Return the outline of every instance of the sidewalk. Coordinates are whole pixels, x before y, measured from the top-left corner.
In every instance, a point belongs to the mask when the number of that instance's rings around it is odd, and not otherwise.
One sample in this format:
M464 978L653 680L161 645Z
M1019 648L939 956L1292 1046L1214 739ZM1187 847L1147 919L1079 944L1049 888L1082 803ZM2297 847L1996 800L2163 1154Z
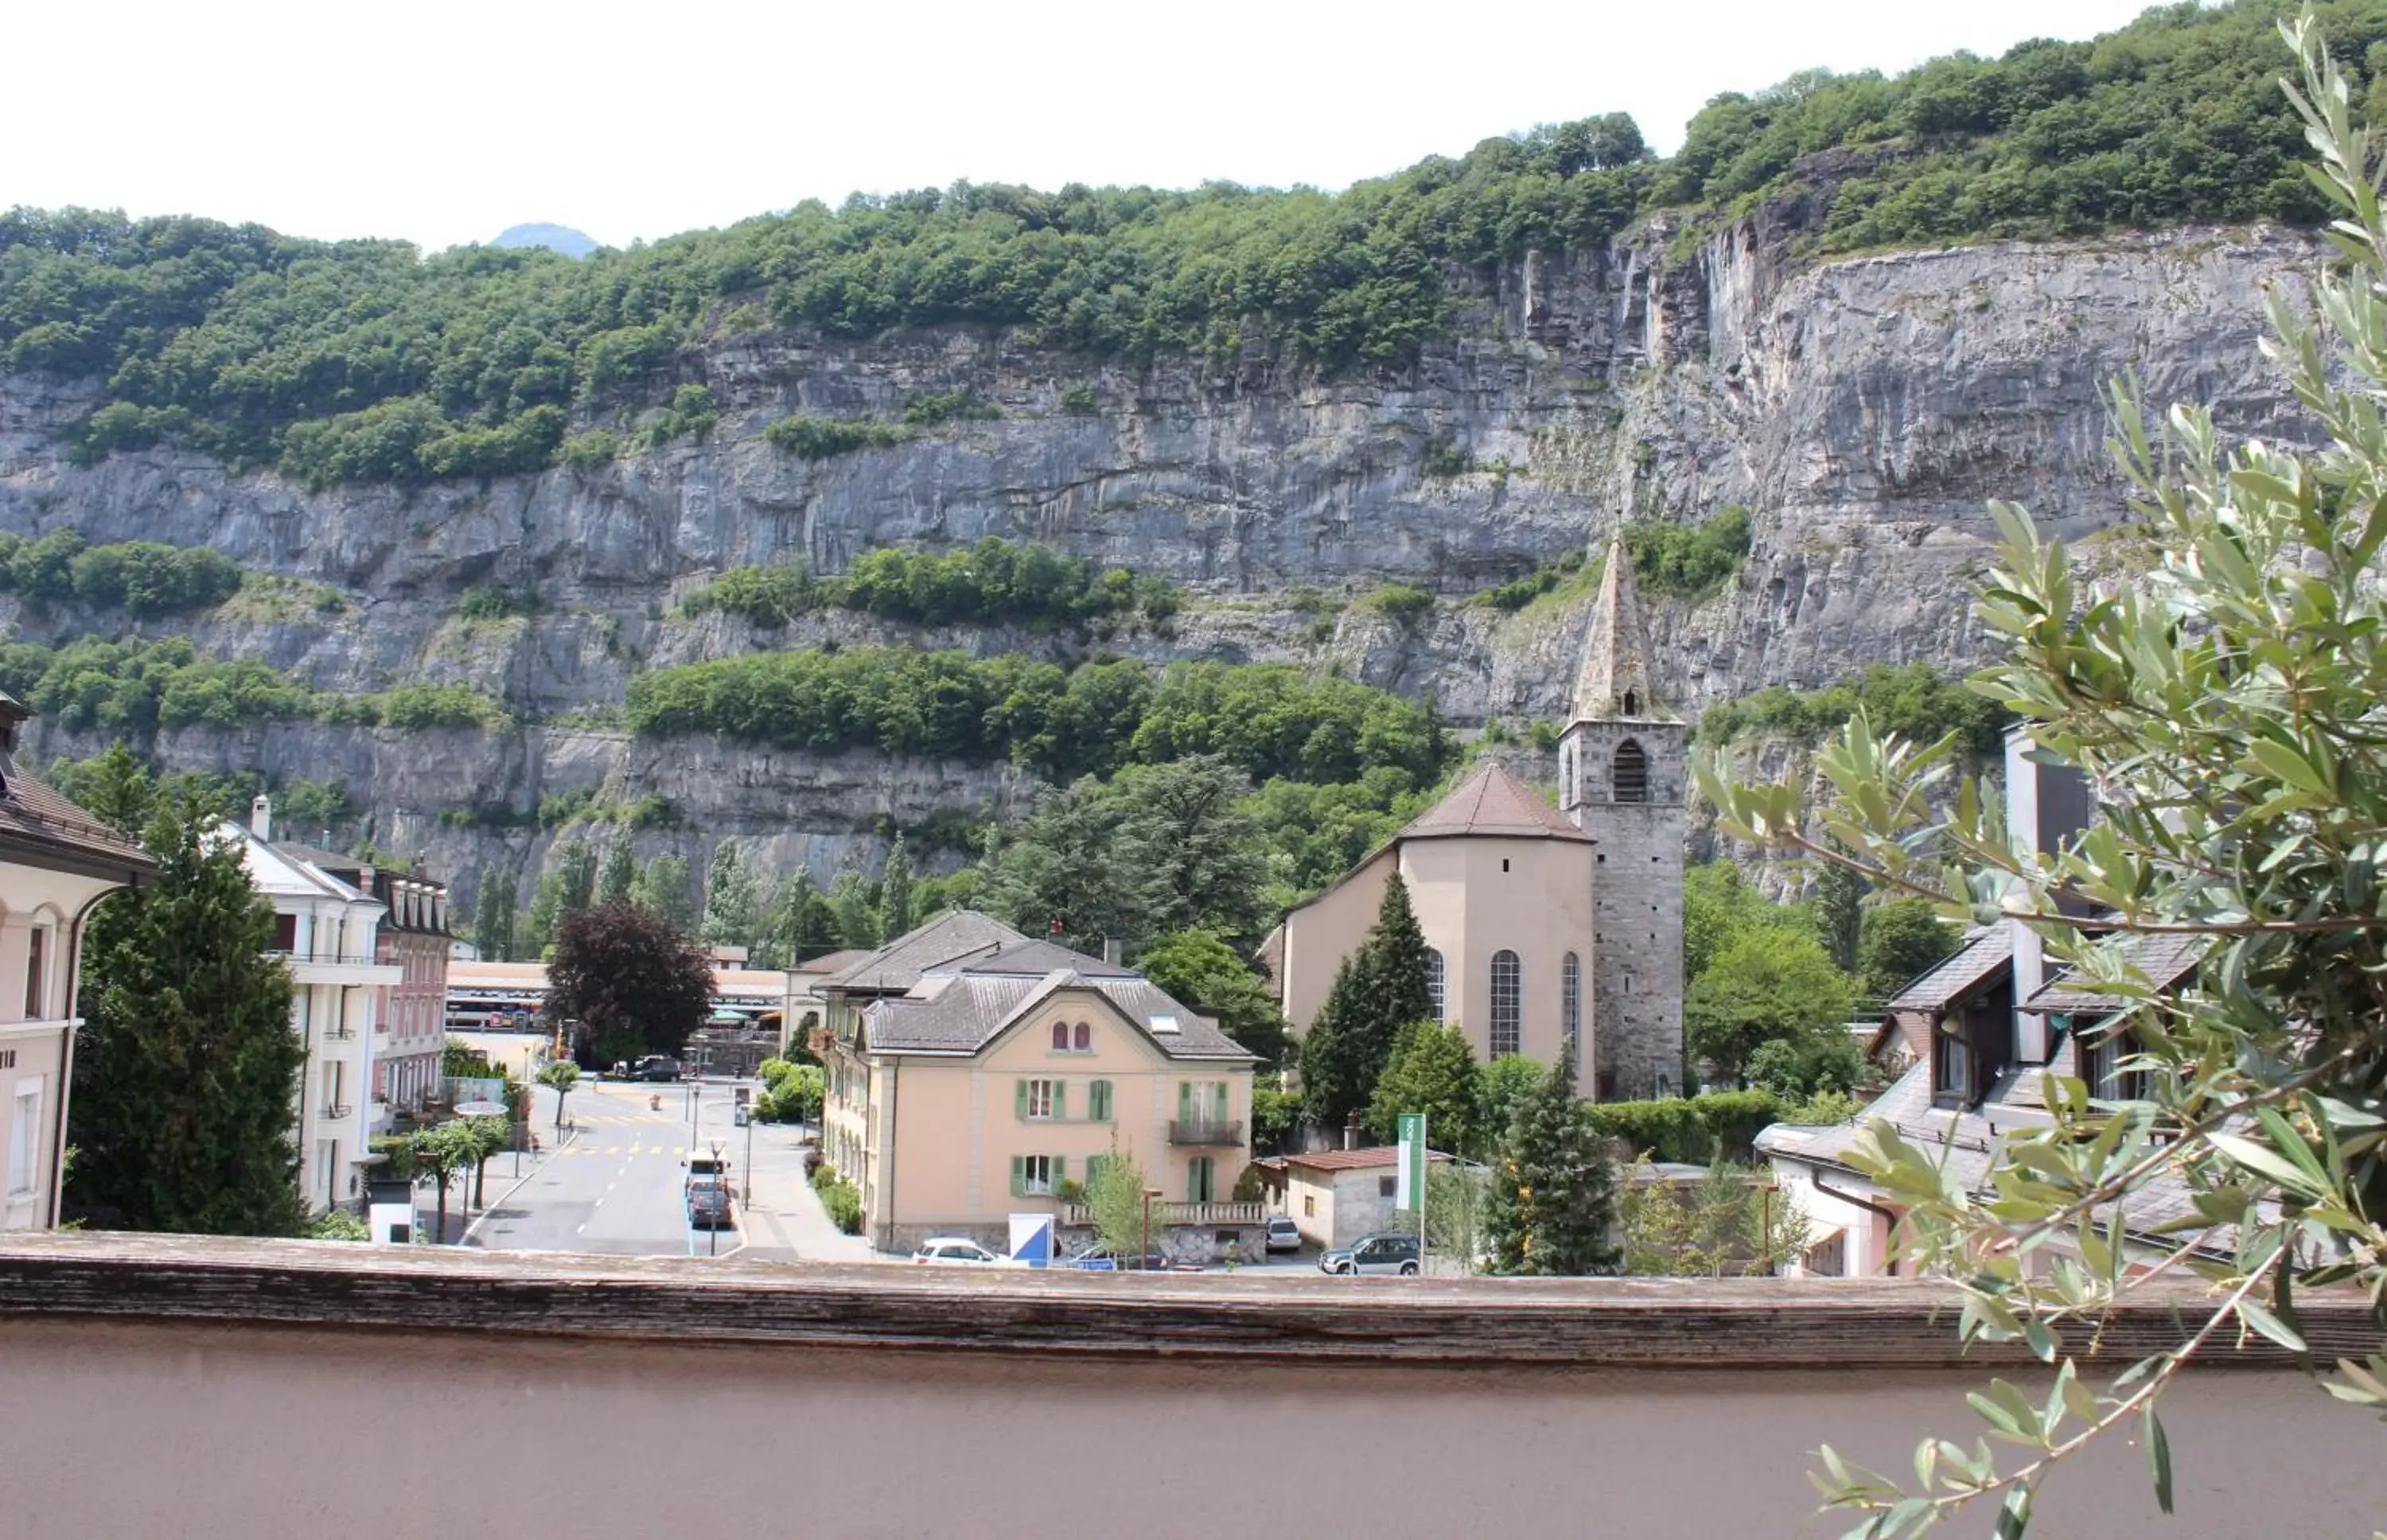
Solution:
M844 1233L831 1222L818 1196L798 1168L754 1172L756 1189L741 1215L748 1241L740 1257L765 1260L872 1261L878 1257L865 1237Z

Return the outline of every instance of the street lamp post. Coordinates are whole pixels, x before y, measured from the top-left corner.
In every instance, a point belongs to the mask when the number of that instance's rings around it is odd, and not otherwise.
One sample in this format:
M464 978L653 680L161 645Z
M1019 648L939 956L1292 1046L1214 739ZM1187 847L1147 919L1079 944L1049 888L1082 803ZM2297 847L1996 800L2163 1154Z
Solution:
M719 1177L724 1203L724 1217L727 1216L729 1200L729 1185L725 1175L721 1175L721 1142L717 1139L711 1142L714 1171ZM709 1246L709 1255L718 1256L718 1220L708 1226Z

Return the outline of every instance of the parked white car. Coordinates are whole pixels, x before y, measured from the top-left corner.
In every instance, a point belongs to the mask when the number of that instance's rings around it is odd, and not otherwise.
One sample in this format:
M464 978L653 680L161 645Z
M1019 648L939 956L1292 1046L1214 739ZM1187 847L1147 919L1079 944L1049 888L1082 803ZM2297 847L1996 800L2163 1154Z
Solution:
M980 1266L1007 1265L1008 1259L997 1255L967 1237L930 1237L911 1256L914 1264L970 1265Z
M1303 1237L1295 1222L1290 1216L1277 1215L1269 1218L1267 1222L1266 1238L1266 1250L1271 1254L1281 1252L1299 1252L1303 1243Z

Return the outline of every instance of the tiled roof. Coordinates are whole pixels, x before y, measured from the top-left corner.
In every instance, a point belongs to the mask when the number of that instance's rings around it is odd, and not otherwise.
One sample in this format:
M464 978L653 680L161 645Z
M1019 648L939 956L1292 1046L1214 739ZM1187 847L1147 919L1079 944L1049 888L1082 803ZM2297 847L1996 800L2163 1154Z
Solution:
M62 855L120 866L127 880L155 868L155 862L135 840L122 836L37 780L19 775L8 775L0 785L0 835L57 850Z
M825 977L836 974L871 955L869 949L841 949L793 965L788 971L798 975Z
M2124 966L2124 973L2142 975L2147 984L2159 991L2168 989L2193 971L2211 940L2204 935L2133 933L2115 943L2112 956ZM2077 969L2068 969L2031 997L2022 1008L2037 1013L2109 1016L2128 1008L2134 1003L2129 997L2087 987L2092 976Z
M2002 923L1974 929L1956 952L1908 983L1885 1004L1888 1010L1945 1009L1994 977L1998 969L2011 963L2012 937L2009 926Z
M1215 1022L1194 1012L1141 976L1123 970L1094 973L1064 967L1035 977L1001 966L983 971L970 966L922 979L909 994L875 1002L864 1016L864 1033L871 1051L977 1053L1048 996L1067 989L1087 989L1103 996L1156 1046L1170 1058L1250 1061L1254 1056L1219 1030ZM1154 1030L1155 1017L1173 1017L1178 1029L1171 1033Z
M962 909L941 915L833 974L818 980L819 987L878 991L909 991L928 970L1005 942L1026 942L1028 938L989 915Z
M1591 838L1560 814L1530 788L1497 762L1485 761L1441 801L1402 830L1399 839L1474 836L1550 838L1589 842Z

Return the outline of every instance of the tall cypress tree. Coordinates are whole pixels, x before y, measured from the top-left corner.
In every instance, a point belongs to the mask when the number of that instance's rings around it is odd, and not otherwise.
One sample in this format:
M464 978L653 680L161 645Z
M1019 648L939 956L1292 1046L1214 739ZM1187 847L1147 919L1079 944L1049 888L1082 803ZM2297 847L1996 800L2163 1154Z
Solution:
M880 934L885 941L892 941L908 932L912 927L914 900L912 871L903 835L899 832L895 837L882 874L880 905Z
M274 940L273 911L251 885L236 847L208 848L212 816L186 799L158 811L145 839L160 867L154 886L114 896L95 913L88 932L69 1132L76 1152L65 1193L69 1213L100 1228L242 1235L294 1234L304 1222L293 1113L306 1052L291 1023L292 985L286 965L264 954Z
M1326 1000L1303 1038L1300 1059L1304 1106L1311 1120L1331 1134L1340 1131L1353 1112L1365 1109L1381 1065L1371 1066L1365 1060L1368 997L1373 987L1373 960L1370 949L1364 947L1342 960Z
M1370 1049L1381 1048L1382 1054L1371 1061L1380 1074L1401 1028L1433 1017L1426 943L1412 908L1404 880L1396 873L1389 877L1376 923L1368 939L1374 967Z
M1511 1275L1575 1276L1611 1270L1619 1255L1610 1239L1615 1214L1616 1170L1604 1142L1576 1095L1572 1066L1564 1055L1520 1102L1495 1160L1486 1220L1496 1272Z
M612 903L629 897L638 876L638 866L629 834L625 831L617 834L609 843L600 865L595 890L595 902L600 904Z

